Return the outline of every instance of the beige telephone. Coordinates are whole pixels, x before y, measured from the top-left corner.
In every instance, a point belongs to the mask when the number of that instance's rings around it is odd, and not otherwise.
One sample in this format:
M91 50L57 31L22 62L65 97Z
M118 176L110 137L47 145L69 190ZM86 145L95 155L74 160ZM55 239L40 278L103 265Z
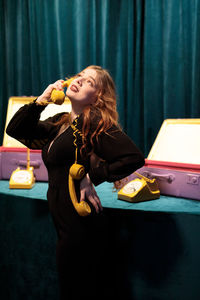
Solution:
M78 135L82 135L82 134L77 128L77 118L75 121L75 125L71 124L70 124L74 132L73 134L75 138L74 142L75 148L76 146L75 155L75 163L70 167L68 180L69 190L70 196L74 207L80 216L87 216L91 213L91 209L87 202L84 201L78 202L75 189L74 180L80 180L85 174L85 170L83 165L77 164L77 153L78 147L76 141L77 143L77 138L76 133L80 134Z
M123 200L130 202L139 202L156 199L160 197L160 192L157 184L156 179L150 179L136 172L134 173L139 177L141 177L133 180L128 183L122 188L120 190L118 193L118 199Z
M22 170L18 167L11 175L9 183L9 188L12 189L31 189L35 183L35 178L33 172L33 167L30 166L30 150L31 149L27 148L27 168L26 170Z

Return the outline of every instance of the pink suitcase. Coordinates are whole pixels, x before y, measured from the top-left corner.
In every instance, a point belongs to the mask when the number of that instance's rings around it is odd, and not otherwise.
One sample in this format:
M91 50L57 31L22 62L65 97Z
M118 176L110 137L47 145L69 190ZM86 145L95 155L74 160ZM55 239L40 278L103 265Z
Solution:
M161 194L200 200L200 119L166 119L163 123L149 154L145 162L145 166L138 170L139 173L151 179L156 177ZM132 174L132 178L136 177Z
M12 172L19 167L22 169L25 169L27 165L27 148L19 142L9 136L4 132L3 146L0 147L0 179L4 179L6 180L10 179ZM42 160L41 155L41 150L30 150L30 165L34 167L34 174L36 178L36 181L47 181L48 179L47 171ZM9 98L7 114L5 129L6 129L7 125L14 114L20 107L33 101L37 97L29 97L23 96L25 97L13 97ZM68 99L61 105L49 104L42 113L40 119L43 120L57 113L69 111L71 110L71 105Z
M4 179L6 180L10 179L10 177L13 171L17 169L17 167L20 167L20 169L26 169L27 165L27 158L26 160L27 155L26 148L13 148L3 147L4 146L0 147L0 179ZM39 150L31 150L30 153L30 165L34 167L34 175L36 179L36 181L47 181L48 179L47 171L42 160L41 155L41 151Z

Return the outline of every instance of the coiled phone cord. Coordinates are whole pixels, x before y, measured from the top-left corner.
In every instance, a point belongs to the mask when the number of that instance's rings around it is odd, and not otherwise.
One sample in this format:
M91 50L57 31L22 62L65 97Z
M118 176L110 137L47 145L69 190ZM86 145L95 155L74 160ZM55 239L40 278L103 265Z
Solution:
M73 143L75 147L75 163L77 163L78 145L77 147L77 133L82 137L83 135L79 129L76 128L78 119L75 119L75 124L74 126L71 122L70 125L73 130L74 141ZM69 118L70 120L70 116L69 114Z
M74 206L74 207L80 216L87 216L91 213L91 209L87 202L84 201L78 202L76 195L75 187L74 184L74 180L80 180L85 174L85 170L84 166L77 163L78 150L77 139L77 134L81 135L79 136L83 136L83 135L79 129L76 128L78 119L75 119L75 124L73 124L71 123L70 125L73 130L74 141L73 143L75 147L75 160L74 164L70 167L69 174L69 180L68 178L69 186L69 191L72 202ZM70 119L70 114L69 116L69 121Z

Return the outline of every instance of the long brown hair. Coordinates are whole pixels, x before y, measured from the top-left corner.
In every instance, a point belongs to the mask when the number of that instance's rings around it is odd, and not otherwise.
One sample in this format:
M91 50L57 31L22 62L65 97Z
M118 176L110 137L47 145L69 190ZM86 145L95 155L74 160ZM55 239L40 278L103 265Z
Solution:
M81 153L86 146L86 143L89 132L90 134L90 143L92 146L92 151L94 144L94 139L98 140L99 133L106 132L114 125L119 126L118 122L118 118L116 96L116 91L114 82L111 76L108 71L100 66L90 65L85 69L92 69L96 71L97 75L97 83L98 87L97 98L95 102L89 105L84 109L83 114L83 118L82 137L83 145L81 151ZM61 125L69 123L69 115L65 114L60 120L56 125ZM92 131L91 114L93 120L98 119L98 125L94 127L93 133Z
M101 132L107 132L109 128L113 125L118 125L118 115L117 111L116 92L115 85L113 80L108 71L99 66L91 65L85 69L92 69L97 72L98 92L96 101L92 104L86 107L83 112L83 125L82 132L85 139L90 131L91 133L90 140L91 145L93 146L93 139L98 140L98 137ZM91 119L91 112L93 115L93 120L98 119L98 124L95 128L93 132L91 132Z

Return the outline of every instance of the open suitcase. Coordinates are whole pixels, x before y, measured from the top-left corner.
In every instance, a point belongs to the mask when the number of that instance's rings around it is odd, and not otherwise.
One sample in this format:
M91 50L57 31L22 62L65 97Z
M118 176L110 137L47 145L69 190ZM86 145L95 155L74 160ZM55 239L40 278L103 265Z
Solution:
M20 169L25 169L27 165L27 148L22 144L16 140L7 135L4 130L4 135L3 144L0 148L0 179L4 179L8 180L14 170L20 167ZM41 154L41 150L30 150L30 164L34 169L34 175L37 181L47 181L48 179L47 171L42 160ZM33 101L36 97L25 97L10 97L8 103L7 116L6 120L5 131L8 124L12 117L15 113L20 107ZM71 105L70 101L66 99L62 105L49 104L41 114L41 121L57 113L63 112L67 112L71 111Z
M139 173L148 178L156 178L158 185L161 194L200 200L200 119L166 119L163 123L155 141L145 162L145 166L138 170ZM133 175L131 179L135 176Z

